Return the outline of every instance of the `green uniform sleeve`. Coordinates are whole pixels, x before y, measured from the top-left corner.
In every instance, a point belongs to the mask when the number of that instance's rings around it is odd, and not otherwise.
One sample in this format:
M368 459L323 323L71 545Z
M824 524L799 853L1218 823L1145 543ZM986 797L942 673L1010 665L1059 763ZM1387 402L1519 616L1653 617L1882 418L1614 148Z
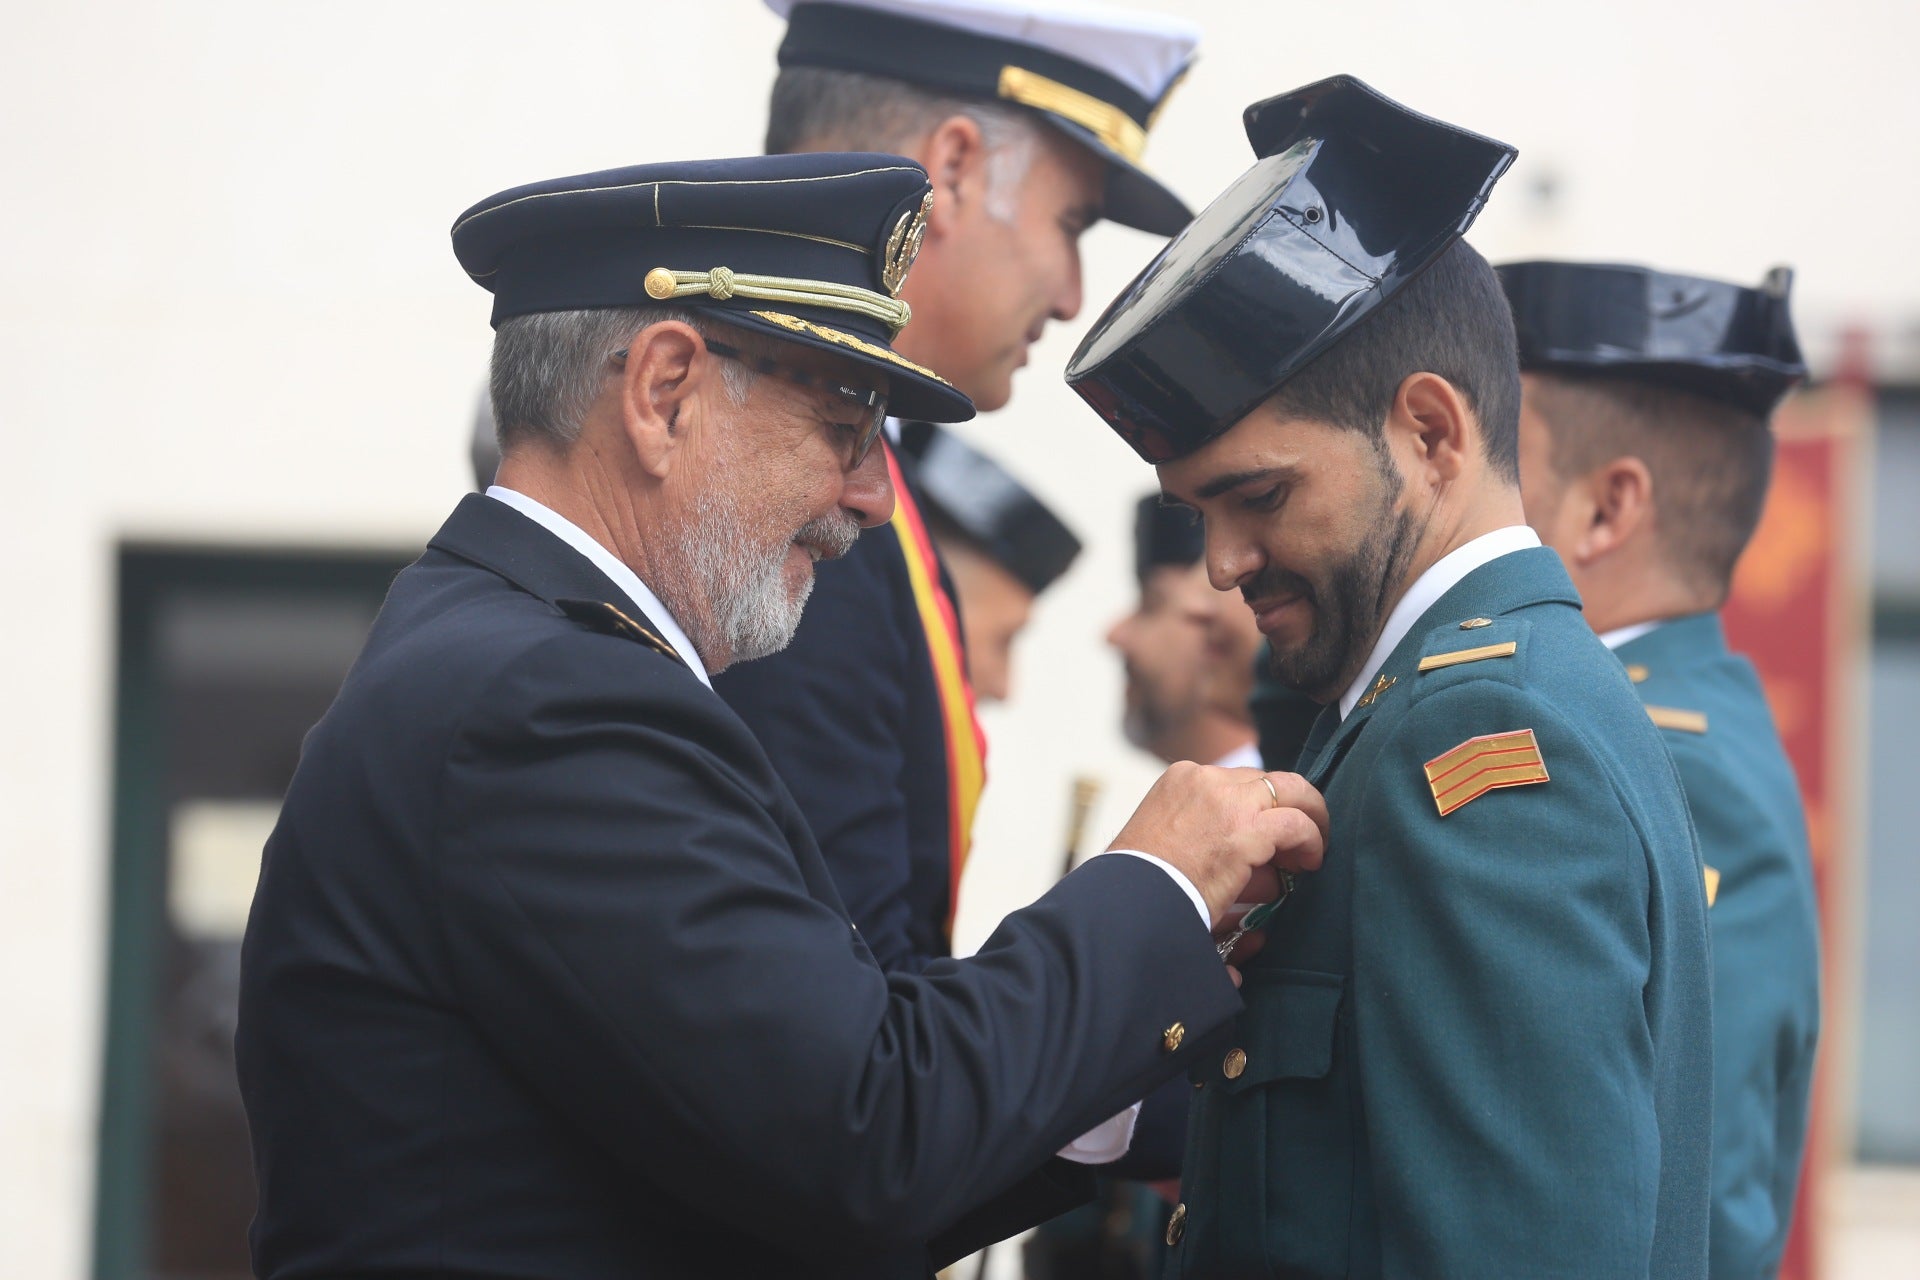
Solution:
M1380 750L1355 851L1353 1006L1362 1096L1386 1276L1646 1276L1650 1265L1661 1160L1654 1092L1654 1046L1643 998L1652 965L1645 840L1601 765L1600 747L1538 698L1496 682L1474 682L1436 691L1412 707ZM1424 766L1472 738L1531 729L1549 780L1487 791L1442 817Z

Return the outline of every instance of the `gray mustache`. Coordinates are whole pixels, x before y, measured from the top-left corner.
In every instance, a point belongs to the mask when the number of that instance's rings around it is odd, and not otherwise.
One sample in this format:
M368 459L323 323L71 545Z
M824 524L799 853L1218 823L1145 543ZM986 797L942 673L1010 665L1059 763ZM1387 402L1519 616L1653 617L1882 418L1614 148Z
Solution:
M794 540L802 545L816 550L823 559L838 558L848 553L856 543L862 530L857 520L844 512L836 512L809 522L798 531Z

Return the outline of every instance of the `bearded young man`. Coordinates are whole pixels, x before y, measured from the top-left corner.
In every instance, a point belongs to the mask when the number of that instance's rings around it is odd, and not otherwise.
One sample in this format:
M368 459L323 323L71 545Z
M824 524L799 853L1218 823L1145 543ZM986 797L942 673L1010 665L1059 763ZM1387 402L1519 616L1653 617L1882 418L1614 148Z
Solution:
M494 489L464 498L418 561L400 574L339 697L309 736L265 856L243 950L236 1056L260 1185L252 1263L263 1280L345 1275L550 1278L772 1276L927 1280L933 1265L1084 1197L1091 1177L1054 1153L1180 1069L1239 1005L1208 928L1283 846L1292 869L1318 860L1317 796L1288 776L1194 768L1168 773L1105 855L1005 924L974 961L946 961L931 976L885 975L849 919L797 807L750 733L708 686L709 674L779 648L797 625L816 567L888 515L894 496L874 445L888 407L953 421L969 413L964 397L890 348L904 315L878 287L911 263L884 254L924 204L925 173L899 156L824 155L633 167L522 187L482 201L453 230L459 261L494 297L493 401L504 448Z
M1818 913L1806 824L1798 787L1754 666L1729 648L1717 614L1764 506L1775 451L1769 417L1805 370L1788 309L1790 271L1778 270L1758 289L1627 265L1526 261L1498 269L1516 317L1524 387L1520 434L1522 490L1529 522L1564 561L1585 605L1585 618L1620 661L1662 733L1683 781L1706 865L1714 974L1714 1159L1709 1274L1728 1280L1776 1275L1790 1231L1803 1154L1820 1019Z
M1080 239L1101 217L1166 236L1184 224L1189 211L1139 165L1148 127L1193 55L1197 32L1180 19L1088 4L1054 8L996 0L768 0L789 22L768 116L768 151L881 150L905 154L925 166L935 187L916 270L899 292L915 318L901 336L903 354L945 377L987 411L1007 405L1016 372L1048 323L1072 319L1082 308ZM715 686L756 733L798 799L856 922L884 967L914 970L949 952L956 899L986 770L986 743L976 720L960 600L927 526L911 470L895 469L898 508L887 526L866 533L849 557L822 572L812 606L789 651L721 678Z
M1277 677L1324 704L1299 766L1326 794L1332 822L1324 869L1255 921L1268 944L1246 971L1247 1008L1197 1081L1169 1274L1186 1277L1584 1276L1699 1277L1705 1273L1711 1064L1706 909L1696 849L1673 769L1626 676L1585 624L1564 568L1524 524L1515 451L1520 388L1511 317L1491 267L1460 238L1513 156L1511 148L1409 111L1344 76L1250 107L1246 122L1258 161L1114 303L1074 358L1068 380L1158 472L1165 494L1202 512L1213 585L1242 592L1269 640Z

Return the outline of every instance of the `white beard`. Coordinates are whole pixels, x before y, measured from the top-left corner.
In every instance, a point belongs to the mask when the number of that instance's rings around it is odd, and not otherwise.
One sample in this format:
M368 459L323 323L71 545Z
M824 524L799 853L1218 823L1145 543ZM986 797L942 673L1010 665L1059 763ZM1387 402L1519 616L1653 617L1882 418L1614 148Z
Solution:
M784 581L787 552L795 541L816 551L824 558L841 555L851 548L860 531L857 522L841 510L806 525L792 539L764 549L756 546L749 514L732 493L715 486L703 492L695 505L693 527L682 543L685 576L694 594L704 601L720 646L730 655L727 665L769 656L787 647L797 630L813 585L811 577L797 592L790 593Z

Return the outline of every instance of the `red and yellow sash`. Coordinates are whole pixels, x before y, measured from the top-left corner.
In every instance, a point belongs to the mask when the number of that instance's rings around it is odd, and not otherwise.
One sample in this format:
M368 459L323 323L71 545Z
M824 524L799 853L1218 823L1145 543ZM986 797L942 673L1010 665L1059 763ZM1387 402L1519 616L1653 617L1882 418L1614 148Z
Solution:
M964 664L964 649L956 609L941 582L936 555L922 517L891 447L887 449L887 464L897 500L891 523L899 538L927 643L941 706L948 768L948 797L950 889L946 929L951 934L961 878L970 847L971 828L985 780L985 740L976 717L974 697Z

